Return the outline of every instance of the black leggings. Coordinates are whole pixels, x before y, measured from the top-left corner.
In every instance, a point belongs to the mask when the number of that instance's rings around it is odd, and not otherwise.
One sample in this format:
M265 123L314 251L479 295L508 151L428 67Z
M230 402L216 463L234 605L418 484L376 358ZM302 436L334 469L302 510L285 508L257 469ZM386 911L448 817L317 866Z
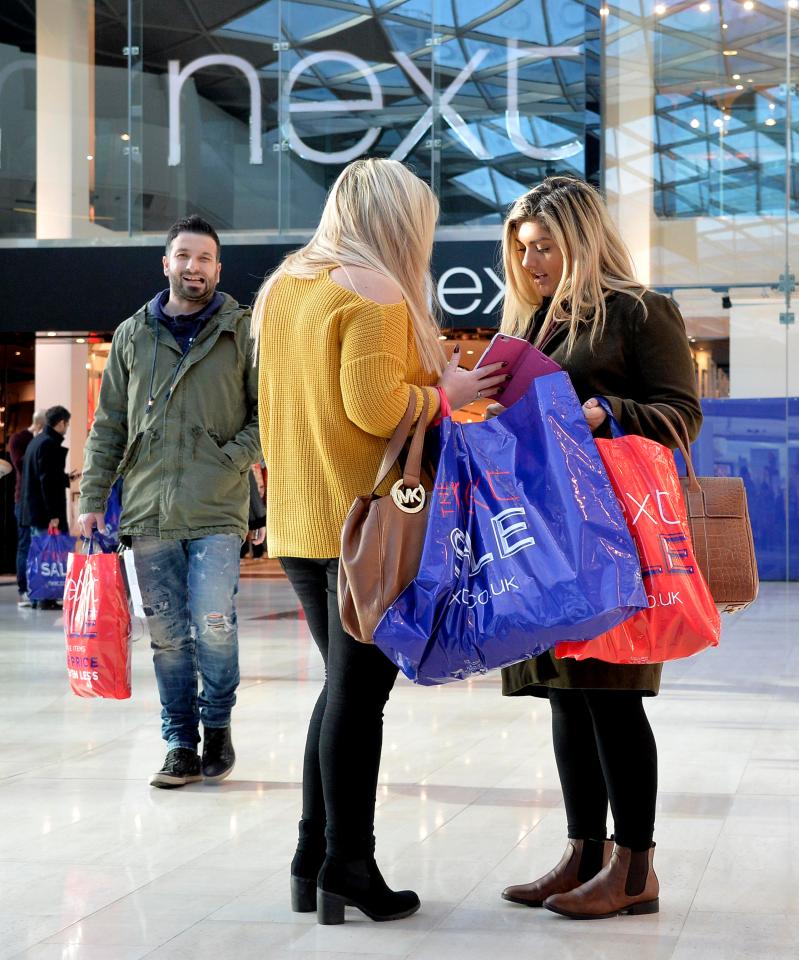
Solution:
M641 694L633 691L550 689L549 696L552 712L553 740L566 811L569 837L575 839L601 839L607 836L607 811L609 800L614 822L614 838L618 844L636 850L649 849L653 838L657 789L657 751L654 736L644 709Z
M376 646L359 643L344 631L339 615L337 596L338 559L282 558L281 563L302 605L310 631L325 663L326 679L311 716L306 742L303 776L303 808L299 846L315 847L326 840L327 856L348 860L372 857L374 849L374 813L382 740L382 713L399 670Z

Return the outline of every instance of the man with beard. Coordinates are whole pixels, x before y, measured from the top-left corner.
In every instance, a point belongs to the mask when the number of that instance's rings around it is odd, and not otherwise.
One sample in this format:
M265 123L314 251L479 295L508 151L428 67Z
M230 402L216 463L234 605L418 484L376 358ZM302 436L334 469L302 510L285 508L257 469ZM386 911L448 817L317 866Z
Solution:
M119 535L133 547L136 572L149 625L156 677L162 706L162 734L168 748L163 766L149 781L155 787L172 788L203 779L215 783L230 775L235 759L229 723L239 678L235 598L238 590L240 545L248 531L249 469L260 457L257 417L257 372L251 360L249 333L250 311L217 289L221 269L219 240L211 224L193 215L174 224L167 234L163 270L170 284L116 330L102 382L95 420L87 443L81 488L79 521L84 537L104 528L103 517L110 490L117 476L124 477ZM203 758L196 752L203 724Z

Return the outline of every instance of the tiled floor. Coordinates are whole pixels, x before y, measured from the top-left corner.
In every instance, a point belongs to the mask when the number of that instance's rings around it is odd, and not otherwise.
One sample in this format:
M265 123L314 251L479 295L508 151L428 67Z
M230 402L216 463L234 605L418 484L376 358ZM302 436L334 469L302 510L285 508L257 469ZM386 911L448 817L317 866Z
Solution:
M305 723L320 682L320 663L285 582L249 579L242 585L242 682L233 727L239 759L233 778L216 788L197 785L172 792L151 789L146 780L162 759L157 700L146 638L134 645L134 697L126 702L79 700L66 691L62 634L54 612L17 611L13 586L0 587L0 959L61 960L205 960L342 958L431 960L538 957L632 960L795 960L799 955L799 649L796 643L799 589L767 584L756 607L726 622L720 649L667 668L663 694L648 707L661 751L661 787L656 861L662 887L660 915L583 924L502 902L498 894L505 884L531 879L554 864L564 845L564 820L550 742L547 703L501 698L497 676L426 690L400 680L388 707L378 815L378 857L390 882L418 889L424 907L410 920L375 925L356 913L341 927L319 927L313 915L293 915L288 907L287 875L299 810L299 784Z

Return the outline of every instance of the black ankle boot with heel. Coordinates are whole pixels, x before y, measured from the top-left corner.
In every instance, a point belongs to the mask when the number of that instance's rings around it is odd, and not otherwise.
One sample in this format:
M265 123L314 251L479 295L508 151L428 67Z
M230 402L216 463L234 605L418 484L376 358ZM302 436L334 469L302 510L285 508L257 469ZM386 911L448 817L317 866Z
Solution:
M326 855L326 844L323 824L319 825L302 819L299 823L299 835L298 846L291 863L290 878L291 908L293 912L303 913L314 912L317 908L317 877Z
M293 912L304 913L317 911L317 876L325 857L324 850L320 852L314 851L298 850L292 861L290 882L291 898L291 908Z
M316 888L318 923L326 925L340 924L344 922L346 905L356 907L373 921L388 921L409 917L419 909L421 903L416 893L410 890L392 891L385 882L374 859L344 861L327 857L319 873Z

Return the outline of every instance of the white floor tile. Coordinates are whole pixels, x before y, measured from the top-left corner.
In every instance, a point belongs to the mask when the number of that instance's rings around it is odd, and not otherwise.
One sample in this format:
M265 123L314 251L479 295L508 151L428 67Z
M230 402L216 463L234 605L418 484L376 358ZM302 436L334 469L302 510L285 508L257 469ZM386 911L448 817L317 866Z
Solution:
M646 703L659 746L660 768L656 865L662 888L659 915L582 924L503 902L499 893L508 884L528 881L552 868L565 847L565 818L551 745L549 708L544 700L501 698L497 675L426 690L400 679L386 711L384 756L377 796L378 858L390 883L419 890L424 906L416 916L396 923L374 924L352 909L341 927L324 927L290 910L288 876L301 804L302 751L307 720L321 684L322 665L286 583L243 581L240 607L242 679L233 725L238 761L232 778L215 788L200 784L174 792L153 790L147 780L163 759L157 695L146 637L134 644L134 696L127 702L84 701L68 693L60 654L63 645L57 615L16 609L13 588L0 586L0 636L17 653L0 674L0 726L4 731L0 777L0 960L242 960L344 960L484 960L512 955L584 960L797 960L799 949L799 687L795 626L799 612L799 588L764 584L759 602L742 616L726 618L720 649L666 667L661 696Z

